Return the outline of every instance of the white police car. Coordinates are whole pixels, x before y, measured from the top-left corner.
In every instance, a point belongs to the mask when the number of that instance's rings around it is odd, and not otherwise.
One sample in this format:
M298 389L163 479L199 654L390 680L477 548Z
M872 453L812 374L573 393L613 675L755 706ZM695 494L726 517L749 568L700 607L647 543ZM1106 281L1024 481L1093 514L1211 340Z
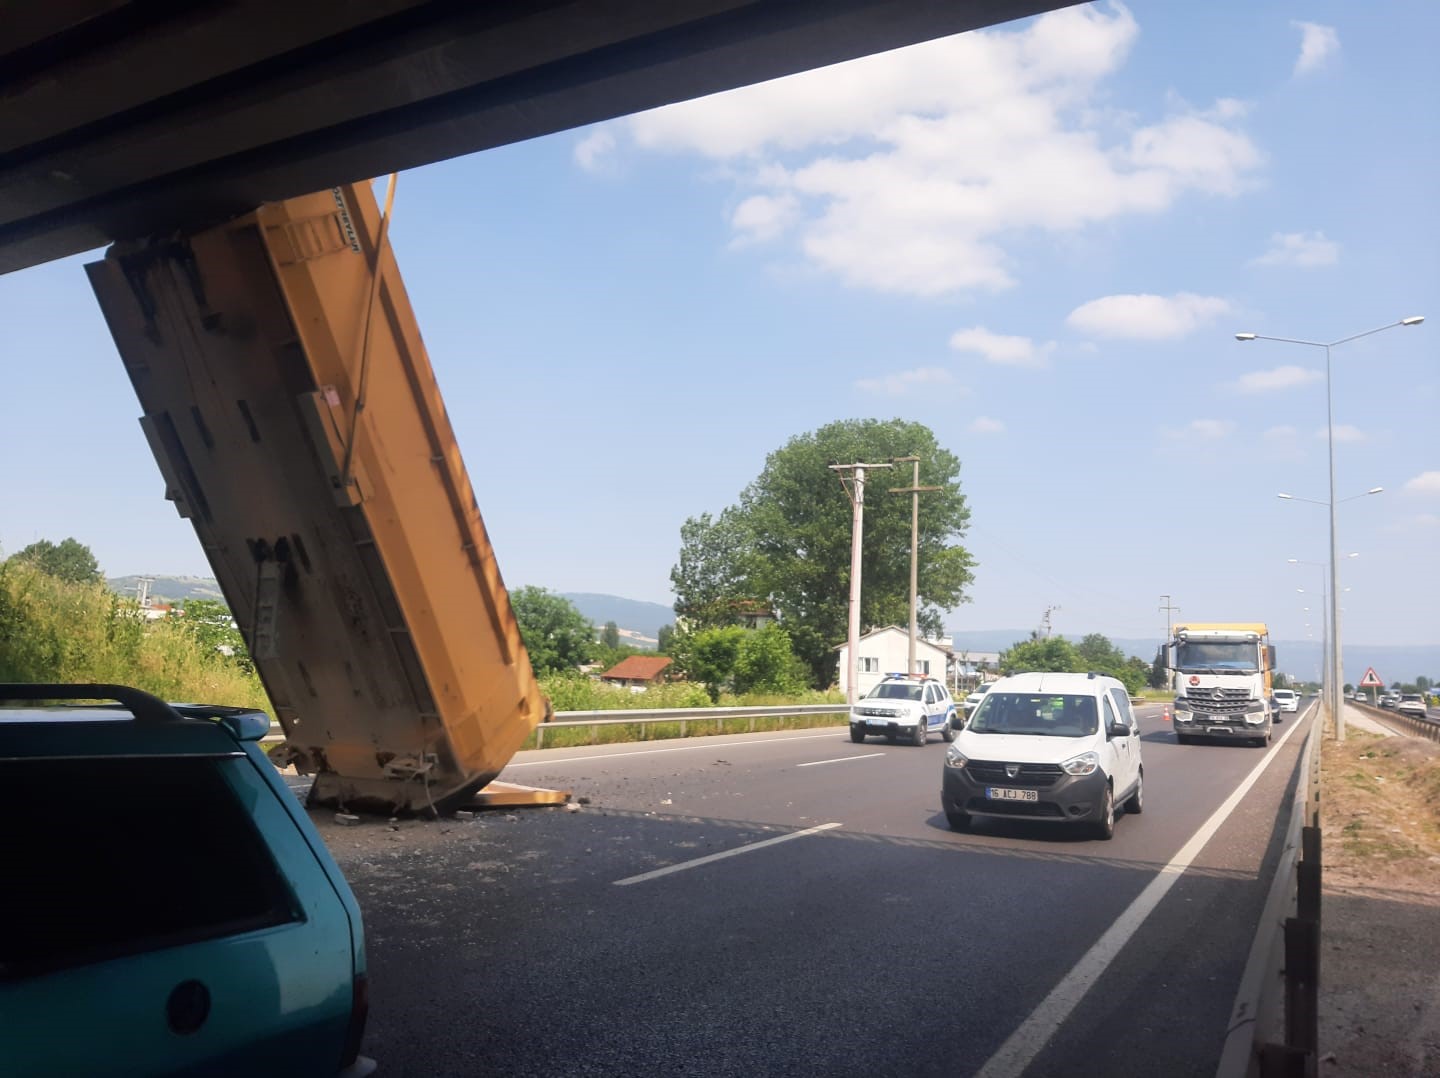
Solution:
M889 674L850 709L849 721L851 741L863 742L868 735L884 735L891 743L903 737L918 746L927 743L929 731L940 731L947 741L954 737L948 721L955 712L955 704L943 682L928 677Z

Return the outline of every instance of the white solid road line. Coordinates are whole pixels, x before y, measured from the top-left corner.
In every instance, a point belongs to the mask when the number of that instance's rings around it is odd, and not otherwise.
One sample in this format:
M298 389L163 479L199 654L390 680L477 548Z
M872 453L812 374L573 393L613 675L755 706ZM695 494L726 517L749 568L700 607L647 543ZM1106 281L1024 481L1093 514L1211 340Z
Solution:
M711 750L750 745L773 745L787 742L837 737L837 733L833 730L823 734L729 742L714 743L711 738L700 738L692 739L703 743L667 748L595 754L578 757L539 760L508 764L506 770L522 767L537 766L612 758L696 750L702 748ZM705 741L712 741L708 746Z
M976 1078L1013 1078L1019 1076L1046 1044L1125 945L1235 809L1301 724L1297 722L1289 729L1226 800L1216 810L1061 981L976 1074Z
M650 880L777 844L823 832L842 826L838 821L825 824L750 844L685 862L679 863L635 876L615 881L615 886L625 886Z
M859 760L882 757L886 755L884 752L853 756L797 764L796 767L807 767L846 762L854 760Z

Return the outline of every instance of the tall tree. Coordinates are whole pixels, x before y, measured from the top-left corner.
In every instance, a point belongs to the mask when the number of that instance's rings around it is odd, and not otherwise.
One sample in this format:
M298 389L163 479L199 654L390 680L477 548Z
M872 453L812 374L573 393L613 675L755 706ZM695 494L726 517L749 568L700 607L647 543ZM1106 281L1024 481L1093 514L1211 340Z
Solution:
M809 665L813 679L822 685L834 677L835 647L845 639L848 611L852 506L831 463L884 463L901 456L920 456L920 485L939 485L941 490L924 496L920 513L918 579L919 623L928 633L941 631L943 612L966 600L965 589L972 579L973 560L959 542L970 515L958 482L960 463L923 424L898 420L841 420L794 438L768 456L762 473L743 491L739 502L713 521L708 515L689 519L682 529L680 562L672 572L677 612L689 618L724 609L724 601L742 598L769 600L777 607L795 652ZM903 469L871 471L867 477L862 555L863 579L861 621L865 627L908 624L911 503L909 496L888 494L886 488L910 486L911 474Z
M669 655L675 636L675 625L668 624L660 627L657 634L657 650L659 654Z
M569 600L542 587L526 586L511 593L511 601L532 666L538 674L573 669L588 660L593 651L594 627Z
M605 625L602 630L600 638L601 645L607 649L618 649L620 645L620 636L617 624L613 621L609 621Z
M739 600L759 598L752 589L757 586L758 569L755 556L755 539L745 515L735 507L729 507L714 519L708 512L688 519L681 526L681 548L678 563L671 569L671 580L676 596L675 610L691 632L731 624L735 605Z
M102 579L97 560L89 548L72 537L67 537L58 544L42 539L25 547L14 556L20 560L29 562L47 574L71 583L94 583Z

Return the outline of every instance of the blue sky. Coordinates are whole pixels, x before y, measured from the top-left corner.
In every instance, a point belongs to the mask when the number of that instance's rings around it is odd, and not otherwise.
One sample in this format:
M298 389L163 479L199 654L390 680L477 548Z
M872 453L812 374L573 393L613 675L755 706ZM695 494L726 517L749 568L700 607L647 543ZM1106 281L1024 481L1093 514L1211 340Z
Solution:
M1237 331L1329 341L1419 313L1431 322L1384 332L1333 352L1338 497L1383 485L1385 493L1340 506L1342 550L1346 645L1440 643L1440 302L1438 5L1429 2L1176 4L1151 2L1078 8L423 168L400 176L392 237L507 582L667 602L682 520L729 505L787 438L840 418L901 416L927 423L959 458L974 525L965 540L980 563L971 599L946 619L953 630L1034 626L1050 605L1058 632L1138 637L1163 629L1159 595L1170 594L1185 618L1267 620L1280 638L1319 637L1319 568L1286 564L1326 558L1326 509L1276 498L1277 491L1327 500L1323 350L1235 339ZM0 551L70 534L92 546L107 574L210 572L189 526L174 515L136 422L137 407L77 257L0 278L9 411L0 476Z

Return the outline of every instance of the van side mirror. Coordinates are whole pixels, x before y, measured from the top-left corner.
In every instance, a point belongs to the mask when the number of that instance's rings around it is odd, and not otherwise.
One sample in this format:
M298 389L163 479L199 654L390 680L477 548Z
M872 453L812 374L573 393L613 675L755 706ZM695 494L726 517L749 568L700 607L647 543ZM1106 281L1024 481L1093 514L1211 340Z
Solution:
M1108 734L1110 738L1127 737L1131 736L1132 732L1128 724L1122 721L1116 721L1109 724Z

